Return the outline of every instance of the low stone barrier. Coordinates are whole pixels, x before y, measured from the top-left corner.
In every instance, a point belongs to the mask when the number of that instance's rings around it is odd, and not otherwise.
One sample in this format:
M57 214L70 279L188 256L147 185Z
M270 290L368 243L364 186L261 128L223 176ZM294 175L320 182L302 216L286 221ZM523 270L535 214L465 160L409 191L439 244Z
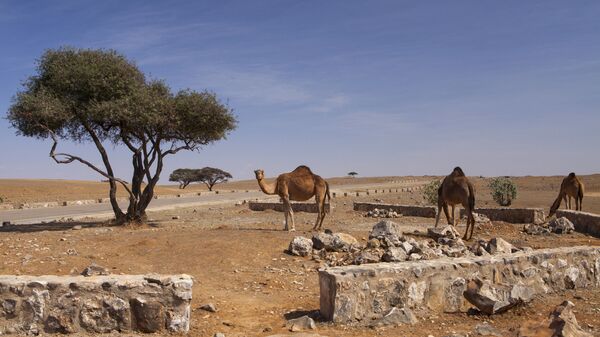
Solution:
M35 335L42 333L100 333L137 331L142 332L158 332L162 331L185 332L189 331L190 307L193 281L189 275L162 276L122 275L94 276L90 277L76 276L11 276L1 275L0 280L0 334L13 333Z
M424 217L435 218L437 213L437 208L432 206L400 205L389 204L375 203L369 203L355 202L353 208L356 211L366 212L371 211L375 209L384 209L388 210L391 209L396 212L406 216L411 216Z
M60 206L58 202L36 202L32 203L24 203L19 206L20 209L26 209L45 208L49 208L56 207Z
M565 217L571 221L575 225L575 230L582 233L586 233L592 235L596 237L600 237L600 216L592 213L583 212L571 210L559 210L555 213L557 217Z
M329 268L319 271L320 291L320 313L327 320L345 324L368 325L397 310L411 310L417 318L444 312L454 313L467 311L471 306L463 296L469 279L476 277L500 285L523 285L531 295L540 294L572 288L600 287L600 247L579 246L557 248L471 258L440 259L394 263L381 263Z
M64 206L74 206L85 205L96 204L97 202L97 200L74 200L72 201L65 201L61 204Z
M250 201L248 204L250 210L257 211L273 210L281 212L285 211L282 203L256 202ZM300 212L317 213L317 207L316 203L291 203L293 212ZM325 203L325 212L329 213L331 209L330 203Z
M539 208L477 208L474 212L487 216L492 221L502 221L504 222L521 224L528 223L540 224L545 222L545 214L543 209ZM460 209L460 216L464 217L466 213L464 209Z
M99 203L110 203L110 198L100 198L96 201ZM119 197L115 199L118 201L116 202L128 202L129 200L129 198L127 197Z
M176 195L170 195L166 194L168 195L154 195L154 199L168 199L175 198L178 196Z
M7 204L2 203L4 204L0 204L0 210L10 210L14 209L14 206L11 204L5 203Z

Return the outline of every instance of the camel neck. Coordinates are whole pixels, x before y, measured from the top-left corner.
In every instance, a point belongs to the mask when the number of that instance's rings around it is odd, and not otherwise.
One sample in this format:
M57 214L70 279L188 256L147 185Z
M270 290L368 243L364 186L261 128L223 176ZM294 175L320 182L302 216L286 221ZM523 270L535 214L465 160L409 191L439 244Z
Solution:
M266 194L273 195L271 194L276 194L276 183L270 184L266 183L264 179L259 179L258 182L260 189Z

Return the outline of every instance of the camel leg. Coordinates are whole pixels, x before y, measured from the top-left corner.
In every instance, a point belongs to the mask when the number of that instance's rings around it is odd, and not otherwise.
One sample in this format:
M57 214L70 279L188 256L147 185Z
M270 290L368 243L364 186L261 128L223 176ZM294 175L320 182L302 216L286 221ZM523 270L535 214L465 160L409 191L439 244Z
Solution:
M285 225L284 230L287 231L289 230L289 213L291 209L291 206L288 201L286 197L282 199L284 207Z
M451 212L452 226L456 226L455 209L455 205L452 205L451 208Z
M437 227L440 219L442 208L449 224L449 217L448 213L447 204L442 201L443 200L438 199L438 211L436 215L436 218L435 227Z
M292 231L295 231L295 226L294 213L291 204L289 206L289 212L291 220L291 229L288 230Z
M319 229L323 228L322 227L323 222L326 215L325 201L325 197L323 195L321 202L321 214L319 226Z
M317 208L317 216L315 224L313 228L313 230L316 230L319 226L320 221L321 217L322 208L321 201L318 195L315 195L315 199Z

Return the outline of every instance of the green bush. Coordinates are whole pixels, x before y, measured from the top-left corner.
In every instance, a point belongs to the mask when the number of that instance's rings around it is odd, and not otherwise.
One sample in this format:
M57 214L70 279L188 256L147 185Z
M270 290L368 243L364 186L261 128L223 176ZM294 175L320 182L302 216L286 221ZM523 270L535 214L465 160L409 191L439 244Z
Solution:
M490 192L494 201L501 206L510 206L517 196L517 187L515 183L510 179L505 177L498 177L491 180L489 184Z
M437 205L438 197L438 190L441 185L441 181L439 180L433 180L426 185L422 191L422 195L426 203L432 205Z

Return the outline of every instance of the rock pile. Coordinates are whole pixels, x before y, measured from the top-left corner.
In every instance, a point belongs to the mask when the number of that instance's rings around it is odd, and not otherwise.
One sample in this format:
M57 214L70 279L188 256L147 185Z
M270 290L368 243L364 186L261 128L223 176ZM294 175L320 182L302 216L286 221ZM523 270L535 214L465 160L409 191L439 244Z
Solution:
M571 301L564 301L550 313L548 319L541 322L533 321L525 322L519 330L518 336L558 336L581 337L592 337L592 334L582 329L578 323L575 315L573 311L574 305Z
M530 248L517 248L500 238L494 238L489 241L479 240L471 246L467 246L453 226L428 229L428 235L431 239L418 241L413 238L404 236L398 225L390 220L383 220L373 226L365 246L361 245L354 237L343 233L316 233L311 240L304 237L296 237L291 241L288 251L291 255L304 256L311 255L313 260L325 262L327 266L359 265L368 263L428 260L448 257L452 258L480 256L507 253L512 253Z
M553 218L549 223L539 225L535 224L528 224L524 225L523 231L528 234L533 235L544 235L552 233L559 234L567 234L572 233L575 229L574 224L569 220L565 216L560 218Z
M402 216L402 214L400 214L392 209L386 210L387 209L382 209L374 208L376 209L367 212L365 216L367 217L380 218L397 218Z

